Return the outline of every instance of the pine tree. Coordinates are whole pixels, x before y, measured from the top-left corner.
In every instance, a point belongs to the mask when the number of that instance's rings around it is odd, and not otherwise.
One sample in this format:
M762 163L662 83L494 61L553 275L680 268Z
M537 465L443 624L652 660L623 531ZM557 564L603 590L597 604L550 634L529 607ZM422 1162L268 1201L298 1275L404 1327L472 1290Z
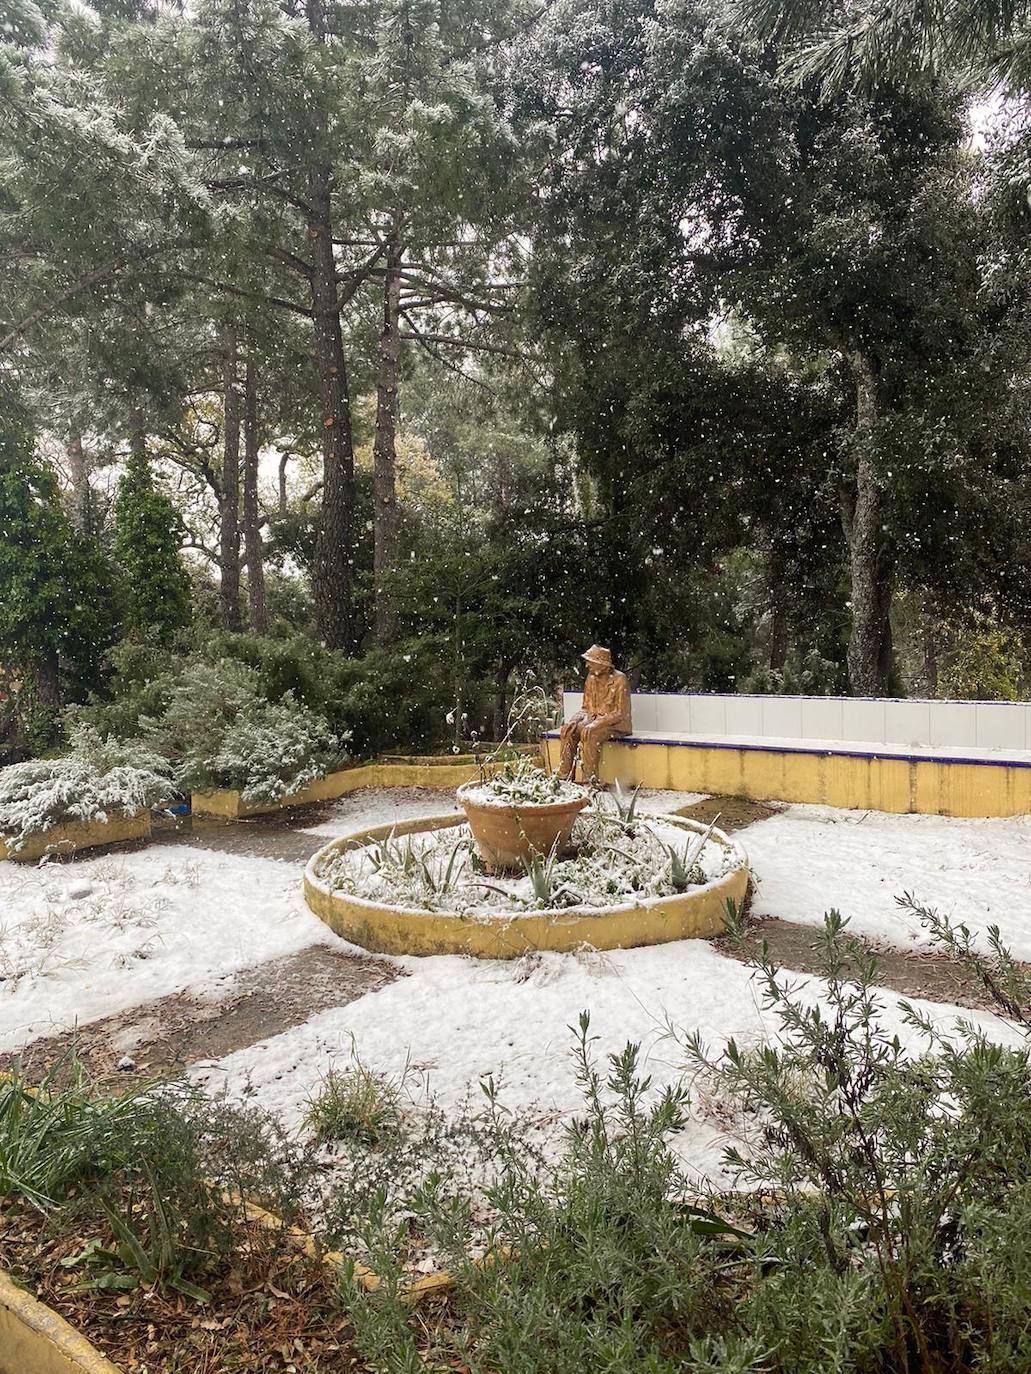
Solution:
M144 440L139 435L134 439L125 474L120 481L115 506L115 553L122 580L127 630L135 635L165 643L190 620L188 580L179 555L181 521L170 499L155 487Z

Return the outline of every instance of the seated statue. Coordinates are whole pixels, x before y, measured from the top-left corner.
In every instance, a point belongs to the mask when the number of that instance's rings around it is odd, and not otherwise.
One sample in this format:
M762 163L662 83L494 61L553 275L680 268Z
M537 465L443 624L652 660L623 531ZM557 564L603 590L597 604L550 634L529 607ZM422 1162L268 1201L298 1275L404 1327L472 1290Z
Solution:
M630 689L626 675L614 669L610 650L593 644L582 656L586 663L588 675L584 687L582 709L562 725L560 730L561 750L560 775L571 780L575 775L576 754L579 745L584 782L596 782L602 745L608 739L629 734L632 730Z

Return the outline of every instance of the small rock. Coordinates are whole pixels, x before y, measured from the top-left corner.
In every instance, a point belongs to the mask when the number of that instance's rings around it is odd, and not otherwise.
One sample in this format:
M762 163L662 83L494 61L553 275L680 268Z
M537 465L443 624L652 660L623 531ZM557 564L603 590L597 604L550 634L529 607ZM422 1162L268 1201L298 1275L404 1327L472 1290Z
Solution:
M64 899L70 901L76 901L81 900L91 895L93 891L93 885L87 880L81 879L69 884L64 891Z
M130 1056L126 1055L119 1060L117 1065L117 1069L122 1072L130 1072L134 1071L136 1067L136 1063Z

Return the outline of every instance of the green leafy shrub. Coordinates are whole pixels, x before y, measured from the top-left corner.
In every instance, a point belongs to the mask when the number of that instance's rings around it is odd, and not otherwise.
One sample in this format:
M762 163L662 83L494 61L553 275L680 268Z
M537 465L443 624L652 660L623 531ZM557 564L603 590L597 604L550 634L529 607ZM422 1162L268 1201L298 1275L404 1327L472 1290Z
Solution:
M398 1211L432 1240L458 1285L452 1324L441 1352L441 1368L449 1355L477 1371L502 1370L512 1374L598 1370L646 1370L661 1374L683 1367L673 1353L707 1331L727 1325L734 1294L733 1276L748 1238L697 1200L668 1142L683 1127L688 1094L680 1085L656 1095L640 1070L638 1046L630 1045L601 1073L593 1059L587 1014L582 1014L575 1056L586 1111L568 1130L564 1157L550 1165L502 1115L492 1086L487 1086L495 1176L480 1202L460 1194L435 1157L427 1163L427 1177L399 1206L390 1204L387 1181L367 1195L363 1255L382 1281L376 1294L364 1295L352 1284L346 1289L360 1344L378 1369L414 1369L418 1346L402 1300L403 1280L395 1261L398 1233L389 1220Z
M695 1035L683 1040L694 1069L691 1093L731 1125L736 1143L724 1160L745 1190L700 1209L670 1143L688 1108L686 1081L657 1095L639 1074L635 1046L612 1058L604 1081L590 1060L587 1020L582 1018L577 1052L586 1111L569 1132L563 1159L541 1171L513 1143L498 1149L495 1181L487 1190L493 1221L484 1237L471 1202L456 1197L441 1168L409 1199L411 1226L434 1237L458 1283L445 1320L436 1326L434 1352L442 1369L460 1362L475 1374L570 1374L583 1370L755 1374L998 1374L1031 1367L1026 1295L1031 1274L1031 1065L1026 1044L995 1044L967 1023L943 1032L913 1007L902 1009L913 1035L906 1049L881 1010L874 957L832 912L819 939L819 998L789 986L764 952L753 961L766 1012L776 1024L776 1042L749 1049L731 1042L712 1053ZM425 1353L403 1302L403 1279L385 1179L381 1190L367 1189L365 1251L384 1282L373 1295L346 1286L359 1341L378 1369L414 1370ZM1027 1025L1027 980L996 940L985 967L985 984ZM982 959L959 927L953 951L968 962Z
M70 752L59 758L31 760L0 770L0 831L15 848L22 846L29 835L49 831L53 826L70 821L104 821L112 812L131 817L169 798L175 790L167 761L140 741L103 740L95 729L82 723L72 731Z
M1019 630L1002 622L991 605L970 610L965 622L955 630L953 650L940 676L939 687L941 695L959 699L992 700L1019 700L1025 693L1027 650Z
M239 789L247 802L273 802L308 785L344 763L346 732L334 732L323 715L303 704L289 688L271 700L260 670L233 656L214 659L195 654L184 659L165 658L155 676L148 676L144 658L136 649L124 648L119 652L120 680L126 685L125 695L110 705L95 705L71 717L92 720L102 729L122 730L136 726L153 749L172 761L177 786L184 792L228 788Z
M206 1296L199 1284L210 1265L229 1255L239 1241L244 1199L262 1202L287 1220L297 1219L300 1196L311 1186L311 1169L303 1154L274 1121L255 1109L236 1107L181 1085L158 1087L144 1085L120 1098L104 1094L73 1059L60 1064L40 1085L28 1085L17 1070L0 1083L0 1198L44 1210L62 1230L84 1236L84 1247L64 1261L85 1286L121 1289L162 1283L198 1300Z
M133 445L114 502L114 549L121 580L126 626L135 634L156 643L167 643L190 621L189 582L179 552L185 534L182 519L170 497L156 487L143 441Z
M286 639L220 632L192 638L180 646L185 652L127 641L112 650L109 696L69 712L70 721L87 720L105 735L131 736L143 732L172 759L215 760L226 728L241 710L251 715L259 702L282 703L312 730L320 717L337 741L346 741L351 755L366 758L401 746L421 751L438 747L449 734L446 720L451 691L432 642L375 651L358 660L351 660L299 635ZM203 786L231 785L214 781L214 769ZM278 727L281 716L269 722Z

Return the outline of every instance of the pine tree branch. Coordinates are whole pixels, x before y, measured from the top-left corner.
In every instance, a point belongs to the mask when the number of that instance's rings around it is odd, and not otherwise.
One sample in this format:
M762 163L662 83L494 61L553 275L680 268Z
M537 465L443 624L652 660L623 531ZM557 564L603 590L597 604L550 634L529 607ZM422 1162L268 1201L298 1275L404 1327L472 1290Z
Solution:
M401 279L422 292L431 303L445 301L458 304L471 311L498 314L511 313L512 305L474 299L449 282L425 282L403 269L399 274Z
M500 345L472 340L446 334L428 333L418 330L406 314L405 318L411 327L411 332L402 332L400 336L402 338L485 352L525 362L531 361L526 355Z
M242 138L226 139L185 139L185 146L190 150L228 151L255 148L265 148L266 140L260 137L249 139Z
M265 245L260 249L265 255L283 263L307 279L310 279L313 271L312 265L299 256L287 250L274 245Z
M180 545L184 549L192 549L200 552L213 563L217 565L219 562L218 554L201 542L197 540L191 540Z
M348 285L339 295L337 299L337 310L342 309L354 298L364 281L368 279L375 265L385 250L386 245L380 242L361 266L350 272L336 275L336 281L348 281Z
M120 255L93 269L60 293L57 297L43 303L10 328L0 340L0 353L4 352L23 334L41 320L58 309L66 302L90 287L115 275L134 261L143 261L169 250L164 247L144 250L130 256Z
M422 336L416 334L412 336L419 347L444 368L458 375L465 381L485 391L492 396L498 396L497 391L483 380L467 372L461 367L447 358L425 340Z
M279 297L239 287L196 274L182 273L182 279L206 286L240 298L257 300L311 319L313 314L309 309Z

